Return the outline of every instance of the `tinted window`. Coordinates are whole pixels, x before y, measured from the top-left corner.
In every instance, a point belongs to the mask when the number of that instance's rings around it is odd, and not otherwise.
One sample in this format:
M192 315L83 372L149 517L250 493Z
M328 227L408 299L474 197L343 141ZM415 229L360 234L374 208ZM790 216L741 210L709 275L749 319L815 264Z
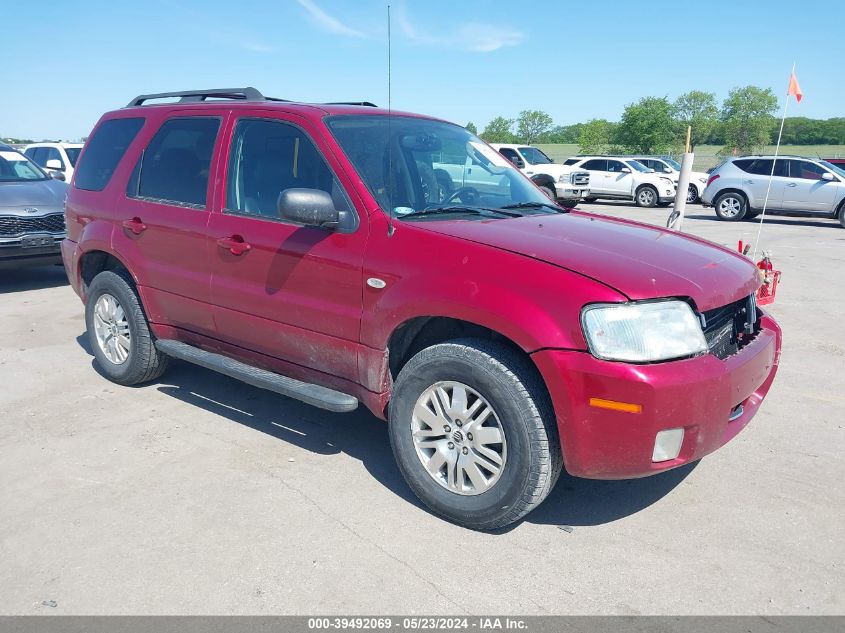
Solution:
M522 161L515 150L508 148L503 148L499 150L502 155L506 158L512 162L518 162ZM513 159L519 159L516 161Z
M626 166L622 162L614 160L607 160L607 166L606 171L617 173L621 173L622 169Z
M127 118L105 121L100 125L89 142L83 159L80 163L74 179L74 186L79 189L98 191L104 189L129 145L140 130L144 122L144 118Z
M68 159L72 166L75 166L79 155L82 148L74 147L76 148L67 148L65 149Z
M744 171L749 172L750 168L753 164L755 162L754 159L740 159L732 162L738 168Z
M790 160L790 173L791 177L812 180L821 180L824 173L829 173L824 168L808 161Z
M350 210L351 207L341 186L313 143L303 132L293 125L280 122L255 119L241 119L236 126L229 158L226 210L278 219L277 202L282 191L292 188L305 188L322 190L330 194L337 210Z
M607 159L592 159L583 164L581 168L588 170L607 171Z
M142 155L127 191L130 197L138 196L151 199L205 207L211 158L220 122L218 118L206 117L189 118L177 118L166 121L157 132ZM140 169L140 183L137 182L137 173Z
M745 170L752 174L768 176L772 175L772 171L773 159L757 159ZM787 176L787 164L785 160L778 159L776 167L773 175L782 177Z
M581 160L580 158L568 158L564 163L564 165L573 165Z
M51 147L47 148L43 148L46 150L46 155L45 164L46 166L46 161L53 160L58 160L63 170L65 167L63 159L62 161L61 155L57 148Z

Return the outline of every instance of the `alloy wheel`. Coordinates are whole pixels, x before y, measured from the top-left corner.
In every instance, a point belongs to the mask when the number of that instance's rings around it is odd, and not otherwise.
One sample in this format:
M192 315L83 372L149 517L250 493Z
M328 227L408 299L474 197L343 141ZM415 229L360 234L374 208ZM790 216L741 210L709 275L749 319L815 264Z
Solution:
M736 197L732 196L729 196L722 199L719 204L719 211L722 216L729 218L735 217L742 211L742 201Z
M94 327L96 339L101 351L111 363L118 364L124 363L128 358L131 351L131 335L128 321L124 310L115 297L105 292L97 299L94 309Z

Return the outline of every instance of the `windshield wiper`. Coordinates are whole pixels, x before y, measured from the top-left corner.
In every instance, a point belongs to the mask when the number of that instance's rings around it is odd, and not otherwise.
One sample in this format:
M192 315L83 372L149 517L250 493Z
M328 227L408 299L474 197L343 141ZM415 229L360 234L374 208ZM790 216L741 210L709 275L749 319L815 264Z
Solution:
M419 210L399 216L400 219L417 216L445 214L460 213L475 215L486 215L486 212L496 213L510 217L521 217L521 214L505 211L495 208L478 207L453 205L453 206L434 207Z
M538 202L521 202L512 204L505 205L500 209L517 209L538 208L542 207L552 209L560 213L565 213L570 210L552 203Z

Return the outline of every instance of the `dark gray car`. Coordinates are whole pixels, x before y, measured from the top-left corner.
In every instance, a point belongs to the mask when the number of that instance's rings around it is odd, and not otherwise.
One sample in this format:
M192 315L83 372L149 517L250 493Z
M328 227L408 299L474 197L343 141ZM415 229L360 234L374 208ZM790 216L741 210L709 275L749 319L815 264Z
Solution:
M65 236L64 202L68 186L63 182L53 179L25 156L8 145L0 144L0 268L61 263L60 243Z

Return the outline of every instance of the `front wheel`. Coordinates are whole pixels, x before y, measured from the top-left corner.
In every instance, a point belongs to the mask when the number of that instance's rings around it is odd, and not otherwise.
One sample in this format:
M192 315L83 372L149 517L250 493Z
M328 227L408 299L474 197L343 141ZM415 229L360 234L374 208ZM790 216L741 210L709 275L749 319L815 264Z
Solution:
M698 191L695 185L689 184L686 200L686 204L691 204L695 203L699 201L699 196Z
M411 359L399 373L389 408L389 432L394 455L405 480L418 497L434 512L462 526L479 530L500 528L517 521L545 499L560 474L562 459L553 411L542 381L529 361L510 348L486 340L459 339L424 349Z
M128 273L113 271L104 271L95 276L88 290L85 311L86 326L91 347L96 360L102 371L113 382L124 385L133 385L152 380L161 375L166 368L168 358L157 350L144 313Z
M539 188L553 203L556 199L556 191L552 185L540 185Z
M845 229L845 201L843 201L843 202L840 206L838 214L838 218L841 226Z
M729 221L739 221L746 215L747 209L747 201L743 195L735 192L727 192L718 196L714 202L714 209L717 216L720 220Z
M654 187L648 186L641 186L636 193L636 206L649 208L657 206L658 201L658 192Z

